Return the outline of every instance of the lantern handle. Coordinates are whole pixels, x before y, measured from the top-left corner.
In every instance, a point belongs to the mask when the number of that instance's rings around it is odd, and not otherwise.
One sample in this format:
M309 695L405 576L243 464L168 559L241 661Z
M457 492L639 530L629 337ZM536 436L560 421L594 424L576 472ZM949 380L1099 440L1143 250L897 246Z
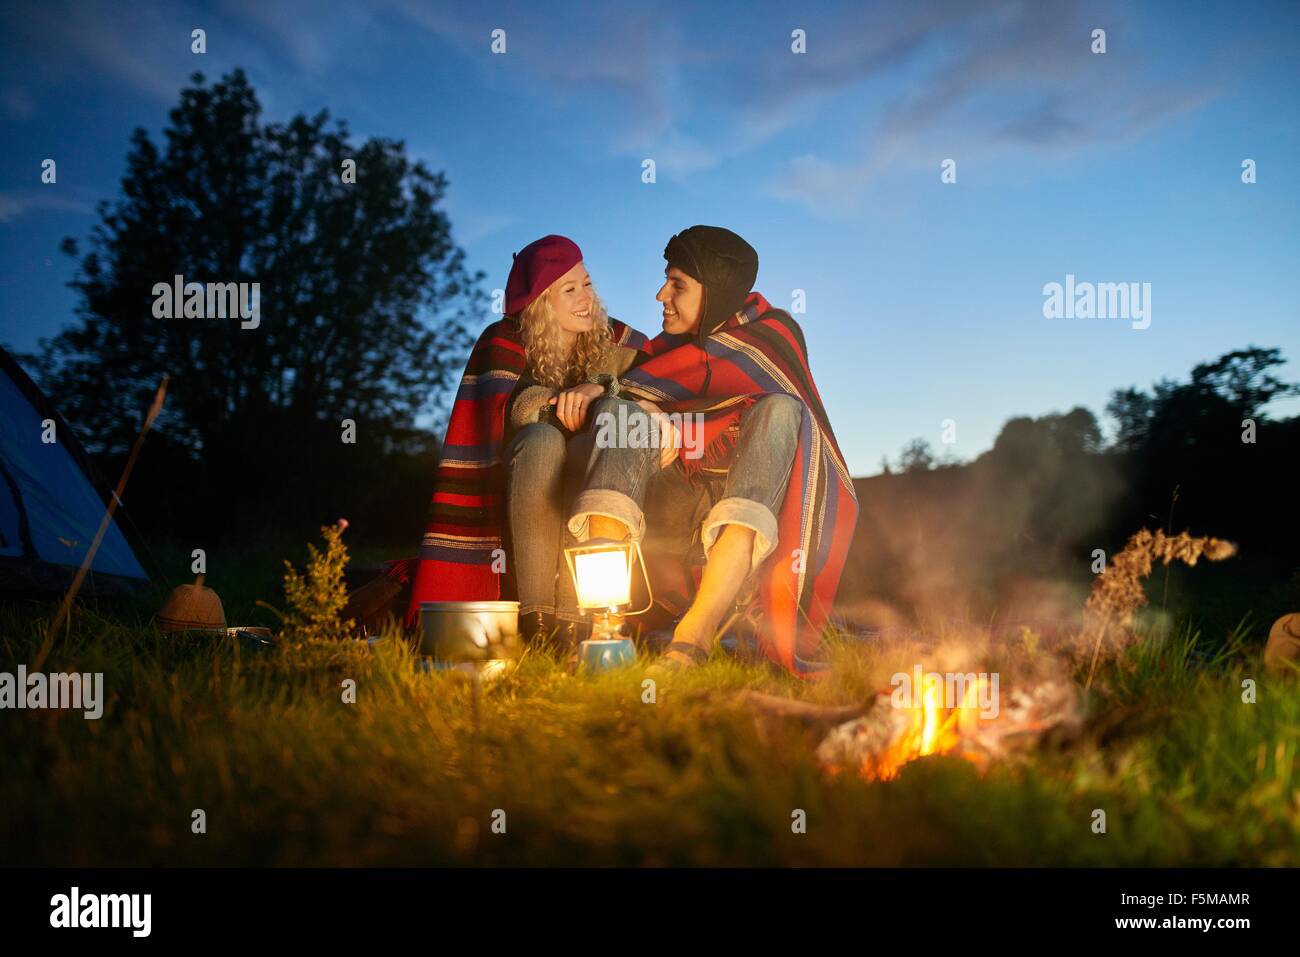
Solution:
M648 611L653 607L654 601L652 588L648 573L648 569L646 565L639 541L632 541L634 546L637 559L642 571L642 577L647 589L648 601L645 607L633 612L625 612L624 615L630 617L642 614Z

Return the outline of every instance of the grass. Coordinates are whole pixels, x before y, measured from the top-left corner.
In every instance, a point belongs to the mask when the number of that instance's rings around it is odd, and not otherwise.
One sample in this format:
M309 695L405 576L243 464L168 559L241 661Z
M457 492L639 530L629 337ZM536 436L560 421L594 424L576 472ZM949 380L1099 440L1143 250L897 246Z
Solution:
M225 639L160 635L143 604L81 607L42 671L104 672L107 703L102 720L86 721L79 711L0 711L4 759L0 777L0 863L75 865L922 865L1300 865L1300 696L1294 676L1265 675L1260 662L1262 631L1243 623L1222 639L1207 639L1185 622L1137 644L1121 661L1104 664L1082 738L981 772L958 758L913 761L893 782L868 782L851 775L826 776L813 757L817 738L795 726L759 727L730 692L750 687L831 704L865 700L914 650L833 639L834 673L807 685L769 669L722 659L660 687L655 704L644 703L640 667L595 678L575 677L545 657L531 656L475 699L463 674L419 672L403 643L311 643L263 651ZM53 604L0 608L0 671L31 661ZM1029 667L1042 652L1031 642L1001 649L1003 671ZM254 587L231 581L228 608L250 609ZM1257 681L1257 704L1242 703L1242 680ZM1106 811L1107 834L1092 833L1093 810ZM194 810L206 813L206 834L191 832ZM806 834L791 831L796 808L806 812ZM356 703L343 702L343 680L356 681Z

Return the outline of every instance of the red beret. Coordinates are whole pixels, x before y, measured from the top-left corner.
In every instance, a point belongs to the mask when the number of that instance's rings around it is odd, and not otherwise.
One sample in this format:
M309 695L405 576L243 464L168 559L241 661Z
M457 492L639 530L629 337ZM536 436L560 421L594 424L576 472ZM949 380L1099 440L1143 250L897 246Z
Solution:
M548 235L531 243L515 254L505 291L504 315L515 316L534 301L554 282L583 260L580 248L570 239L557 235Z

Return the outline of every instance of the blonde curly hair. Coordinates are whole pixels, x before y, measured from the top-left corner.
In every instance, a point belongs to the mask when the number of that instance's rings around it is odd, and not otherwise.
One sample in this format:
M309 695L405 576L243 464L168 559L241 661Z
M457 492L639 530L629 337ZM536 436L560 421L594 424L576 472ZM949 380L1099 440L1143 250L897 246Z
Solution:
M519 324L529 371L538 384L558 389L567 388L586 381L605 365L614 348L607 311L599 296L594 296L592 306L593 328L577 335L571 351L566 355L562 344L560 324L552 306L549 289L520 312L516 320Z

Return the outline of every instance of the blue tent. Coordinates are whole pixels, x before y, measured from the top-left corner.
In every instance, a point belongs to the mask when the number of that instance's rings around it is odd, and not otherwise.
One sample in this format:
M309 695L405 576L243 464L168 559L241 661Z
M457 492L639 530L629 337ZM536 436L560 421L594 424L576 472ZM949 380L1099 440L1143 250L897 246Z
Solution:
M7 352L0 348L0 585L8 592L44 593L65 587L85 557L107 507L96 486L93 468L75 435L48 400ZM98 591L120 590L149 580L115 521L109 527L93 561L87 585Z

